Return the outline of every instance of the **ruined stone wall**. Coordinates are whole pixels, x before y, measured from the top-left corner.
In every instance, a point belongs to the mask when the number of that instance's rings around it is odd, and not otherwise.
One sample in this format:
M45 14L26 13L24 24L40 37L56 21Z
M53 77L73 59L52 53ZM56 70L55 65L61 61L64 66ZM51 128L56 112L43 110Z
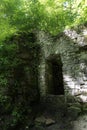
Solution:
M63 79L65 91L65 95L68 94L79 96L82 100L86 101L87 99L86 94L87 96L87 66L86 68L87 62L86 57L87 53L86 48L86 41L84 37L80 33L79 35L76 31L68 30L61 34L61 36L52 37L42 32L40 32L38 36L38 40L42 46L42 52L41 63L39 67L40 69L39 68L40 77L39 75L40 81L40 90L41 96L47 95L46 94L46 87L47 89L46 83L46 79L45 75L46 71L46 59L50 57L50 55L56 55L60 54L63 66L62 65L63 75Z

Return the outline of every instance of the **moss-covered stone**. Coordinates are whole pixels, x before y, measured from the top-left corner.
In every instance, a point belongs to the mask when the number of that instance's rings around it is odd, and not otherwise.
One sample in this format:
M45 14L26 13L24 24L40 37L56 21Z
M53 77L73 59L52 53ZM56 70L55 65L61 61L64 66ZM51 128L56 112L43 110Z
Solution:
M68 113L67 113L70 118L72 119L76 119L81 111L81 108L74 106L70 106L68 109Z

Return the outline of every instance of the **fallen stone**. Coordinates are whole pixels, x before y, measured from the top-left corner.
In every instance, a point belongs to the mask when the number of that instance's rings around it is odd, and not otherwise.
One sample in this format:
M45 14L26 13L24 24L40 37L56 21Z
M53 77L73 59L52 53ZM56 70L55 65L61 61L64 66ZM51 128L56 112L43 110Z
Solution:
M87 113L87 103L83 103L85 104L82 104L82 109L84 113Z
M79 113L81 112L81 108L74 106L70 106L68 109L68 115L74 119L78 117Z
M74 102L76 103L68 103L68 106L71 106L81 108L81 104L78 102Z
M46 121L45 117L43 116L39 117L38 116L35 120L35 124L42 125L44 125Z
M46 126L49 126L56 123L55 122L53 119L49 118L47 119L46 120L46 124L45 122Z

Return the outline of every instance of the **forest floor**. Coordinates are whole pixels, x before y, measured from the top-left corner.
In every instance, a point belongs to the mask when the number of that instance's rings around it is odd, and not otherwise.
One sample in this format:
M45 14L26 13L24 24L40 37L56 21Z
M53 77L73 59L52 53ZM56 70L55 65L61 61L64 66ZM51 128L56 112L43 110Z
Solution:
M79 117L78 118L77 120L73 122L73 130L87 130L87 114L85 115L83 115Z
M64 103L64 99L62 97L58 97L50 98L48 96L46 104L42 105L42 106L43 107L38 109L39 113L34 120L34 124L32 128L28 129L31 130L87 130L87 114L81 111L79 107L73 107L75 106L69 107L68 108L66 103ZM74 105L78 105L79 106L78 102L76 103L72 104Z
M31 130L87 130L87 115L83 115L79 116L76 120L72 120L66 117L62 117L58 119L57 117L57 119L54 117L48 116L50 117L48 117L44 115L45 116L40 117L43 118L39 121L44 120L45 117L48 121L49 120L48 126L47 124L43 125L43 122L41 126L41 123L39 126L39 124L30 129Z

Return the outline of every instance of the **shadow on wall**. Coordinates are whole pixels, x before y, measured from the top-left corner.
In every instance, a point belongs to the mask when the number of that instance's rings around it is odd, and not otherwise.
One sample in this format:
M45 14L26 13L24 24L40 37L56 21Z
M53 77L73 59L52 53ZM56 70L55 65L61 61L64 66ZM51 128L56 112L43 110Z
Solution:
M49 55L51 56L47 58L46 61L46 68L45 73L46 81L47 91L46 89L47 93L47 94L60 95L64 95L64 88L63 81L62 68L62 64L60 55Z

